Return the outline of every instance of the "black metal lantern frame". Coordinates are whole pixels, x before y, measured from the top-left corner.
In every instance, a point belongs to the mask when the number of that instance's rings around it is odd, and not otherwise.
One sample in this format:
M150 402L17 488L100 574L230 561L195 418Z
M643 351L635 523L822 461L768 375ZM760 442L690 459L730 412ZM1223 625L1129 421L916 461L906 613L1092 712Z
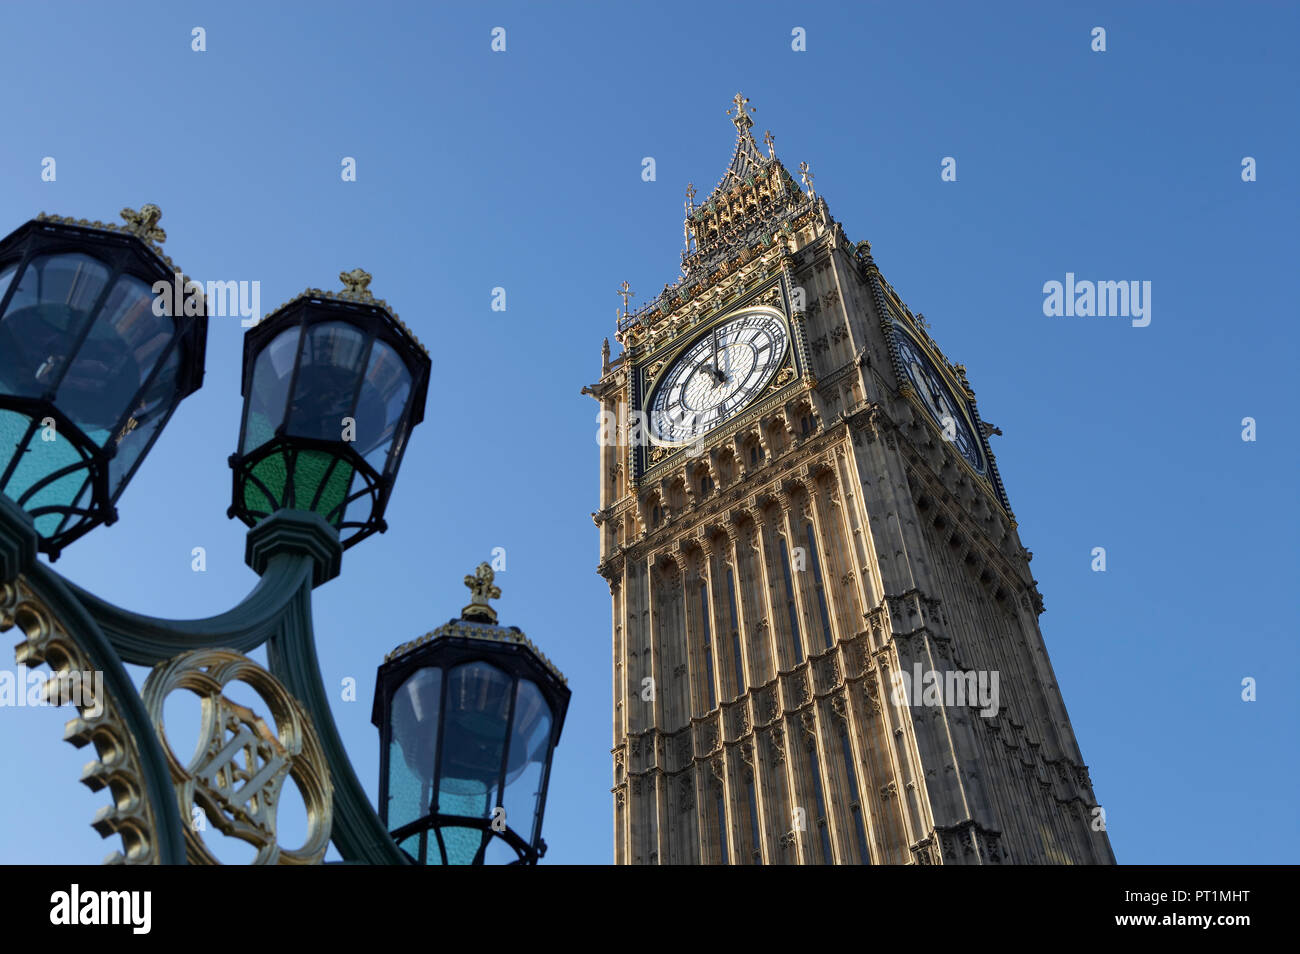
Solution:
M431 367L427 352L384 303L365 292L347 291L332 295L313 288L259 322L244 337L242 391L245 401L237 452L229 457L232 470L232 504L227 513L252 527L278 509L312 510L338 530L345 549L374 533L387 530L384 515L411 431L423 418ZM346 440L295 434L291 414L299 388L305 338L315 326L341 322L354 327L367 339L351 398L342 414L355 413L365 382L365 372L376 341L385 343L400 357L410 375L410 389L380 471ZM255 447L247 447L258 358L282 333L295 330L293 368L283 407L272 436ZM355 503L369 501L363 517L348 517ZM306 459L317 472L321 460L328 460L323 471L304 476ZM341 478L347 482L342 494L332 482ZM276 475L275 485L267 477L268 471Z
M16 501L38 525L40 550L56 560L62 549L100 524L108 525L116 522L116 503L182 400L202 385L207 329L206 305L200 295L197 315L173 314L171 294L164 299L175 329L145 378L122 407L108 409L116 415L101 445L56 403L56 395L103 315L103 309L124 275L133 277L153 288L158 281L187 288L189 284L170 260L141 238L137 231L107 224L41 216L16 229L0 243L0 276L13 268L8 285L0 288L0 319L7 317L17 292L35 260L74 255L88 257L108 273L84 318L84 326L63 354L49 356L63 365L38 394L15 394L0 382L0 409L27 417L31 421L13 447L0 448L0 491L7 491L24 457L42 438L47 422L52 422L59 439L68 441L77 459L16 490ZM126 471L112 475L110 466L125 438L145 421L154 426ZM40 503L37 494L78 471L85 471L84 481L66 503ZM176 371L171 393L152 416L136 417L147 410L147 396L173 360ZM62 518L51 528L41 530L41 518L52 515ZM145 225L146 234L157 216Z
M386 828L389 824L389 788L394 696L407 680L423 669L438 669L441 681L431 796L424 815L390 832L398 844L418 835L420 860L436 850L445 865L449 854L442 831L449 828L480 830L484 833L472 864L482 864L493 837L503 840L518 856L511 864L535 865L547 850L541 832L554 750L559 741L571 693L562 676L539 655L517 627L502 627L454 620L420 640L396 650L379 669L371 719L381 733L379 813ZM458 667L471 663L485 663L510 676L510 707L504 723L507 728L496 787L498 808L503 804L511 746L515 743L515 706L520 680L529 680L538 688L549 710L551 725L534 813L530 818L531 831L522 833L510 826L508 817L503 830L493 826L492 818L440 813L438 809L442 781L443 751L447 731L448 677ZM483 635L464 636L451 633L482 631Z

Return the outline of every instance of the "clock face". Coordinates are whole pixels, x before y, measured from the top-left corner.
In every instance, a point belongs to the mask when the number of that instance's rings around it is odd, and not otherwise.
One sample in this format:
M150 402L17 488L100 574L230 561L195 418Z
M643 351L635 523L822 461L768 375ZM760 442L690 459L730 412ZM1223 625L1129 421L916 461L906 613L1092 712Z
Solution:
M951 442L966 461L978 472L984 474L985 468L979 442L975 437L965 410L965 402L956 397L922 347L900 325L895 325L895 337L898 353L911 384L917 395L939 425L945 436L951 434Z
M782 321L768 312L753 311L720 323L688 347L664 374L649 403L650 424L653 437L660 443L677 444L690 442L727 420L743 408L765 388L783 361L787 348L788 336Z

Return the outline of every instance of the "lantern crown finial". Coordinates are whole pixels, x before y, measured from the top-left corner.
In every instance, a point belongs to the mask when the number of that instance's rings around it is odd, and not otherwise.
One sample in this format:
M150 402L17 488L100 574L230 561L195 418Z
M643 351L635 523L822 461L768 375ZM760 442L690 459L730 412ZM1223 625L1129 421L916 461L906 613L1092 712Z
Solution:
M157 205L150 203L142 206L138 212L129 208L125 208L119 213L126 223L125 231L136 236L147 243L163 243L166 239L165 231L157 227L157 223L160 219L162 214L161 210Z
M374 297L368 288L373 276L359 267L347 272L341 272L339 277L344 287L344 294L368 301Z
M462 618L466 620L477 620L495 623L497 619L496 610L488 604L488 600L501 597L501 589L494 584L494 572L488 562L482 562L478 566L474 574L465 576L464 583L471 591L471 603L462 609Z

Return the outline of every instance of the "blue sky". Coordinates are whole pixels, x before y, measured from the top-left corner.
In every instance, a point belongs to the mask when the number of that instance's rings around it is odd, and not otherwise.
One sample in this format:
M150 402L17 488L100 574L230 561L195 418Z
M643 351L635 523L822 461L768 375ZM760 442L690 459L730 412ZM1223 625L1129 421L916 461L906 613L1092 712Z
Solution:
M1047 608L1040 625L1121 863L1295 862L1297 763L1296 334L1297 78L1295 5L1163 4L258 4L6 4L0 17L0 73L7 96L0 156L0 232L43 212L109 220L125 205L160 204L169 254L195 279L261 281L263 311L356 265L429 347L434 361L425 422L415 431L388 515L392 530L347 552L342 576L315 593L317 636L326 683L356 677L360 701L333 707L359 774L375 795L379 746L369 716L375 668L389 649L446 621L467 601L461 577L499 545L507 550L500 618L523 629L567 674L574 696L555 764L545 827L549 863L611 861L609 595L597 565L597 405L578 390L598 377L601 338L613 334L616 286L626 278L642 302L677 275L685 183L707 193L725 170L735 136L724 110L740 88L789 169L804 159L851 240L869 239L880 268L953 360L966 364L982 415L1005 432L992 443ZM130 608L163 616L203 616L233 605L252 585L241 525L225 518L240 408L238 318L211 319L204 388L184 403L121 501L119 522L74 544L56 566L71 579ZM0 709L0 862L97 862L113 848L88 826L103 798L76 783L86 755L59 741L67 710ZM1152 282L1152 322L1044 317L1042 285L1065 277ZM357 182L340 181L342 157L357 158ZM1258 702L1240 700L1242 678L1258 679ZM192 547L207 548L207 572L191 571ZM957 159L957 182L939 180L944 156ZM1106 573L1089 569L1094 546L1107 548ZM1244 156L1257 159L1258 182L1241 181ZM1107 51L1090 50L1092 27L1107 29ZM191 51L192 27L206 29L207 52ZM489 50L495 26L506 28L506 52ZM1240 439L1245 416L1257 419L1258 440ZM45 156L57 160L57 181L40 180ZM791 50L793 28L806 30L807 51ZM508 294L504 313L489 307L496 286ZM656 159L656 181L641 178L645 156Z

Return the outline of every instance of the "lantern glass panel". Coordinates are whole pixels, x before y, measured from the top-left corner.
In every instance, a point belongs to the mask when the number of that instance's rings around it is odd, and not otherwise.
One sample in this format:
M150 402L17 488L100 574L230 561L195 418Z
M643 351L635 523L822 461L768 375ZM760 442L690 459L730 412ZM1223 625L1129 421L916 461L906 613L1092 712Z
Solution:
M343 418L352 416L355 400L364 372L370 338L356 327L345 322L327 322L307 327L302 339L297 376L289 409L287 431L293 436L332 441L340 440L344 430Z
M0 302L2 302L6 294L11 283L16 276L21 263L19 262L13 262L0 267Z
M26 264L0 323L0 390L7 394L40 397L56 385L109 277L108 267L90 256L78 253L39 255Z
M437 668L422 668L408 677L393 695L391 705L391 732L389 745L387 826L391 830L395 830L429 813L431 807L433 778L440 717L442 671ZM418 857L418 835L412 845L402 844L414 857Z
M115 499L124 481L147 448L170 410L176 390L180 364L180 348L175 348L168 356L164 364L145 392L141 394L135 409L116 437L117 453L109 462L109 497Z
M402 418L411 391L411 375L405 363L393 348L383 341L376 340L372 349L355 413L357 450L377 473L383 474L389 449Z
M283 420L297 351L300 329L296 326L280 333L259 355L254 366L248 402L248 415L242 452L246 453L270 440Z
M551 734L551 714L545 699L536 685L528 680L521 680L516 691L515 711L510 740L510 751L503 804L506 810L506 824L527 841L532 842Z
M133 408L133 402L174 334L175 319L167 315L155 316L153 308L155 297L148 283L133 275L121 275L111 289L89 332L59 385L56 400L59 406L96 445L105 446L113 431Z
M443 744L438 796L438 813L486 818L491 815L506 748L512 685L510 675L484 662L473 662L453 668L448 674L447 695L444 706Z

